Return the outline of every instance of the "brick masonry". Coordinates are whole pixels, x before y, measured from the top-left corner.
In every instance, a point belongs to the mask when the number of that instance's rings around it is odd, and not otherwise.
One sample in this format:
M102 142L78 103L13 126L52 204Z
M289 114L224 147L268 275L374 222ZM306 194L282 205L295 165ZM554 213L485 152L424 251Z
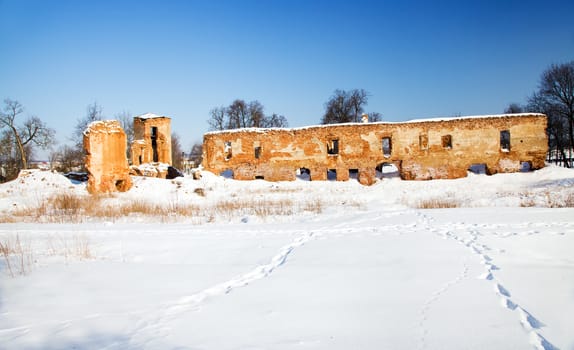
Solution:
M303 168L309 171L311 180L327 180L329 173L340 181L349 180L351 174L355 174L361 183L367 185L374 183L384 163L397 166L401 179L408 180L450 179L464 177L471 166L481 164L489 175L501 172L517 172L524 168L537 169L544 167L548 141L546 133L547 117L541 114L510 114L506 115L419 120L399 123L386 122L337 124L284 129L280 128L265 129L253 128L211 132L204 134L203 153L203 168L217 174L231 170L234 179L245 180L260 178L270 181L292 181Z
M164 116L159 116L149 113L134 118L134 140L131 145L132 165L139 165L147 163L164 163L170 165L172 164L171 143L171 119Z
M84 132L83 141L84 150L86 151L85 164L88 171L88 178L87 189L89 193L107 193L119 191L121 192L128 191L132 186L128 163L126 155L126 148L127 144L126 135L119 122L114 120L109 120L105 121L92 122Z

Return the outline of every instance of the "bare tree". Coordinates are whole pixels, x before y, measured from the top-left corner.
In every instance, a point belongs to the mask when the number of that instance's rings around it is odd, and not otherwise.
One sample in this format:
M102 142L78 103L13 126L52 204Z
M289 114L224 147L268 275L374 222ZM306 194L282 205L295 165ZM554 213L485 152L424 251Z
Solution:
M127 143L130 144L133 142L134 138L134 127L133 118L132 114L128 111L122 111L122 112L115 114L115 119L119 121L126 135Z
M0 182L3 182L11 180L17 177L19 171L17 158L14 139L12 131L7 130L3 130L0 135Z
M286 117L274 113L266 118L265 119L265 124L262 126L268 128L275 127L280 127L280 128L284 127L288 127L288 123Z
M222 106L223 107L217 107L210 110L210 118L208 121L210 128L210 130L225 130L226 128L226 108Z
M364 111L364 107L368 101L368 95L366 91L362 89L355 89L350 92L349 97L349 102L351 114L351 122L361 122L361 117Z
M87 106L86 114L85 117L77 119L75 130L73 137L73 141L78 149L83 150L83 134L87 127L93 122L102 120L102 107L95 102L92 104Z
M102 108L96 101L94 103L87 106L85 116L77 119L76 124L73 135L70 139L74 144L77 151L73 153L78 157L73 161L81 164L82 170L84 170L84 158L85 154L83 146L83 136L84 132L91 123L95 121L99 121L103 119L102 112Z
M325 106L325 112L321 120L322 124L361 122L362 115L364 112L364 108L368 102L369 93L362 89L357 89L346 91L337 89L326 103ZM379 117L379 113L374 112L370 114L375 116L375 119Z
M131 145L134 140L134 127L133 118L130 112L126 111L121 112L116 114L115 119L119 121L126 135L126 156L129 161L131 165L131 153L130 149Z
M227 129L232 129L245 128L249 126L248 121L248 108L246 103L242 100L237 100L233 101L233 103L226 109L226 113L228 118L228 124Z
M9 99L5 99L4 111L0 113L0 127L6 127L12 134L16 147L21 165L23 169L28 169L28 156L32 151L32 144L45 149L54 142L55 131L47 127L38 117L34 116L29 117L21 126L17 125L15 120L17 116L23 113L23 107L19 102Z
M176 168L181 169L182 169L183 161L183 152L179 136L177 133L172 133L171 138L172 165Z
M370 112L372 113L368 113L369 121L372 122L377 122L382 121L382 114L377 112Z
M202 152L202 143L195 143L192 147L190 154L190 160L194 162L195 166L199 166L201 164L203 155Z
M554 147L562 154L565 167L572 167L572 149L574 146L574 61L559 65L552 64L542 75L538 90L529 100L528 107L529 111L545 113L548 117L548 126L547 130L549 137L549 147ZM568 156L565 155L568 150Z
M68 145L61 145L56 151L52 152L51 157L53 162L56 163L55 170L62 172L67 172L79 170L84 166L83 161L83 151L76 148Z
M325 105L325 113L322 118L321 123L324 124L343 123L350 122L350 107L348 103L348 99L347 92L340 90L335 90L334 93Z
M504 113L509 114L522 113L524 112L524 108L518 104L516 103L511 103L504 111Z
M572 155L572 147L574 147L574 60L569 63L558 65L553 65L543 73L539 89L540 94L553 106L557 114L566 122L568 133L568 145L570 160L565 166L571 167Z
M567 154L566 155L568 141L567 120L559 111L554 104L550 103L547 99L538 93L534 93L529 99L526 110L532 112L544 113L548 118L547 131L550 154L559 155L560 162L566 167L570 167Z

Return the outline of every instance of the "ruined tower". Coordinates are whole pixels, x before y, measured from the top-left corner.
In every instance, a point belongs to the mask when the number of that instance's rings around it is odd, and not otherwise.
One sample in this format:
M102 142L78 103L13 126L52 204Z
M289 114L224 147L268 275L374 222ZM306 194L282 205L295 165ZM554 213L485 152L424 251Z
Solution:
M87 189L89 193L107 193L119 191L121 192L128 191L132 185L128 164L125 151L127 143L126 139L126 135L119 122L114 120L92 122L84 132L83 139L83 145L86 152L85 162L88 173L88 180Z
M159 163L172 164L171 145L171 119L168 117L155 115L151 113L146 114L134 117L134 140L131 145L132 165L140 165L144 163Z

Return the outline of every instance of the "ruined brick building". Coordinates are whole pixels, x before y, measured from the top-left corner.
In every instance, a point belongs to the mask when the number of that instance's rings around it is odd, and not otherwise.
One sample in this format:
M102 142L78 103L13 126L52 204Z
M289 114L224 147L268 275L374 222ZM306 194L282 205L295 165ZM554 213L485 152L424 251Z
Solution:
M146 163L159 163L172 164L171 139L171 119L164 116L160 116L150 113L134 117L134 140L131 146L132 164L137 166Z
M242 180L261 179L272 181L284 181L295 180L298 174L308 174L311 180L325 180L332 176L341 182L355 176L363 184L372 184L380 174L385 165L394 165L403 180L448 179L465 177L470 168L482 168L485 173L516 172L525 169L538 169L544 166L548 143L546 133L547 117L541 114L509 114L489 116L445 118L398 122L336 124L285 129L281 128L260 129L255 128L210 132L204 135L203 152L203 169L216 173L230 172L234 178Z
M149 113L134 118L134 140L131 145L132 159L134 167L130 168L126 155L127 139L125 132L118 121L110 120L91 123L84 132L83 141L84 149L86 153L85 162L88 173L88 181L87 188L90 193L108 193L118 191L122 192L130 189L132 185L130 174L136 175L160 177L165 178L169 169L164 165L171 165L172 160L171 153L171 133L170 118ZM143 164L149 165L144 171L135 167Z

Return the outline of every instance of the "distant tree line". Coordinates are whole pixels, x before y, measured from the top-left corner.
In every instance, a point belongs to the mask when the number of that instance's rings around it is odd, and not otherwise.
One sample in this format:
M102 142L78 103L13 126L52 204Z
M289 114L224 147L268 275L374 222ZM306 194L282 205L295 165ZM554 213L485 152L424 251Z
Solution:
M506 108L505 112L510 113L533 112L546 114L548 118L548 122L547 131L549 143L549 151L548 160L569 168L573 167L574 127L574 61L562 64L552 64L541 76L538 88L529 98L525 105L520 105L516 103L512 103Z

